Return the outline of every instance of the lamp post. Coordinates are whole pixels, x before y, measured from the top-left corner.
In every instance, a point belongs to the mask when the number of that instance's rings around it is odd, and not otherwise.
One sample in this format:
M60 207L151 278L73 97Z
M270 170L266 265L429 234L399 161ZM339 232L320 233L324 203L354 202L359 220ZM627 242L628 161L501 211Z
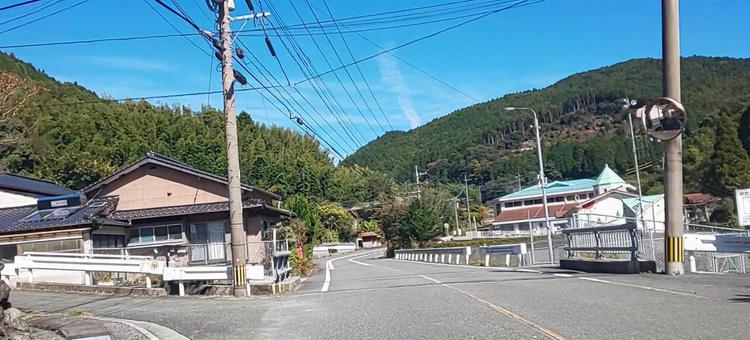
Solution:
M537 148L537 152L539 167L539 174L545 220L546 227L548 232L547 237L550 263L554 263L554 254L552 244L552 229L550 224L548 206L546 191L546 178L544 172L543 159L542 155L541 142L539 131L538 115L537 115L536 111L531 108L523 107L505 107L504 110L507 111L524 110L529 111L533 114Z

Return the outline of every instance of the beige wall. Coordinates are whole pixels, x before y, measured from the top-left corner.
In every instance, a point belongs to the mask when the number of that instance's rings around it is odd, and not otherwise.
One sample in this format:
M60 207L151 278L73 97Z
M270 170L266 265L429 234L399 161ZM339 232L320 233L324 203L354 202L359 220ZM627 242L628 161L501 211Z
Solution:
M227 186L216 182L204 179L168 168L157 166L146 165L104 186L97 196L115 195L119 196L118 210L125 210L182 205L227 201Z

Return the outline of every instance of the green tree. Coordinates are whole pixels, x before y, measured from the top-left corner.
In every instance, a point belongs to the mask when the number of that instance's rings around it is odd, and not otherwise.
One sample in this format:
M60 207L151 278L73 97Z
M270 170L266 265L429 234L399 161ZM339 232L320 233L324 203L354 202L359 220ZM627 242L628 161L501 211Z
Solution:
M414 200L409 205L405 215L402 219L400 233L403 237L408 238L412 241L417 243L419 247L423 247L425 243L433 239L442 233L442 228L439 224L439 220L438 215L435 209L425 204L420 200Z
M742 147L738 134L738 127L736 122L728 115L721 115L716 125L716 137L711 169L708 173L710 177L708 179L711 184L710 188L712 189L713 193L722 196L728 196L732 195L735 189L746 187L750 184L750 158Z
M383 232L383 236L386 241L388 257L393 257L396 249L402 248L408 244L409 239L402 239L400 231L403 218L406 213L406 203L400 198L392 196L384 196L380 198L381 204L375 209L374 216L380 223L381 229Z
M354 226L355 220L354 216L348 211L338 204L329 202L324 202L317 207L318 214L323 227L324 227L329 235L331 230L336 236L336 240L331 240L332 237L328 236L330 241L350 241L354 238L355 234Z

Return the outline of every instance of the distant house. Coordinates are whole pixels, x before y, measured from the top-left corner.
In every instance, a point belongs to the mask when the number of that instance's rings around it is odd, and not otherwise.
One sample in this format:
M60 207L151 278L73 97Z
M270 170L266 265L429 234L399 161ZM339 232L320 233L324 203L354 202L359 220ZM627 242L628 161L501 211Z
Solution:
M150 255L167 260L171 266L221 264L231 261L228 215L228 189L226 179L155 153L150 153L138 161L83 189L80 194L48 199L40 199L37 205L0 209L0 241L0 251L6 259L26 251L65 251L89 253L127 253L137 255ZM273 206L280 198L277 194L243 184L242 191L244 224L247 242L246 249L250 263L260 263L265 257L264 236L274 223L290 216L290 212Z
M48 196L55 196L68 195L74 193L74 191L49 181L4 172L0 172L0 208L16 207L36 204L37 198Z
M548 213L553 231L558 230L569 222L569 212L582 206L596 197L612 192L625 193L634 190L633 186L627 183L606 165L597 179L581 179L566 181L556 181L549 183L545 186L548 205ZM542 201L542 194L541 189L537 184L492 200L494 217L485 221L483 229L488 235L504 236L528 234L531 229L535 234L546 233L545 218Z
M376 248L381 246L381 236L374 232L364 232L360 234L357 240L357 248Z

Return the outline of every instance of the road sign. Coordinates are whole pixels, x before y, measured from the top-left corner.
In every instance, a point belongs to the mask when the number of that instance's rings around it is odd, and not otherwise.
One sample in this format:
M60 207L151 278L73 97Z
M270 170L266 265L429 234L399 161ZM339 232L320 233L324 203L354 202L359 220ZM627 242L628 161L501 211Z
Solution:
M737 189L735 192L735 199L737 210L738 222L740 226L750 226L750 187L745 189Z
M687 119L687 114L683 105L679 102L673 99L665 97L660 97L648 103L642 112L641 116L644 126L649 134L658 139L665 141L674 139L682 133Z

